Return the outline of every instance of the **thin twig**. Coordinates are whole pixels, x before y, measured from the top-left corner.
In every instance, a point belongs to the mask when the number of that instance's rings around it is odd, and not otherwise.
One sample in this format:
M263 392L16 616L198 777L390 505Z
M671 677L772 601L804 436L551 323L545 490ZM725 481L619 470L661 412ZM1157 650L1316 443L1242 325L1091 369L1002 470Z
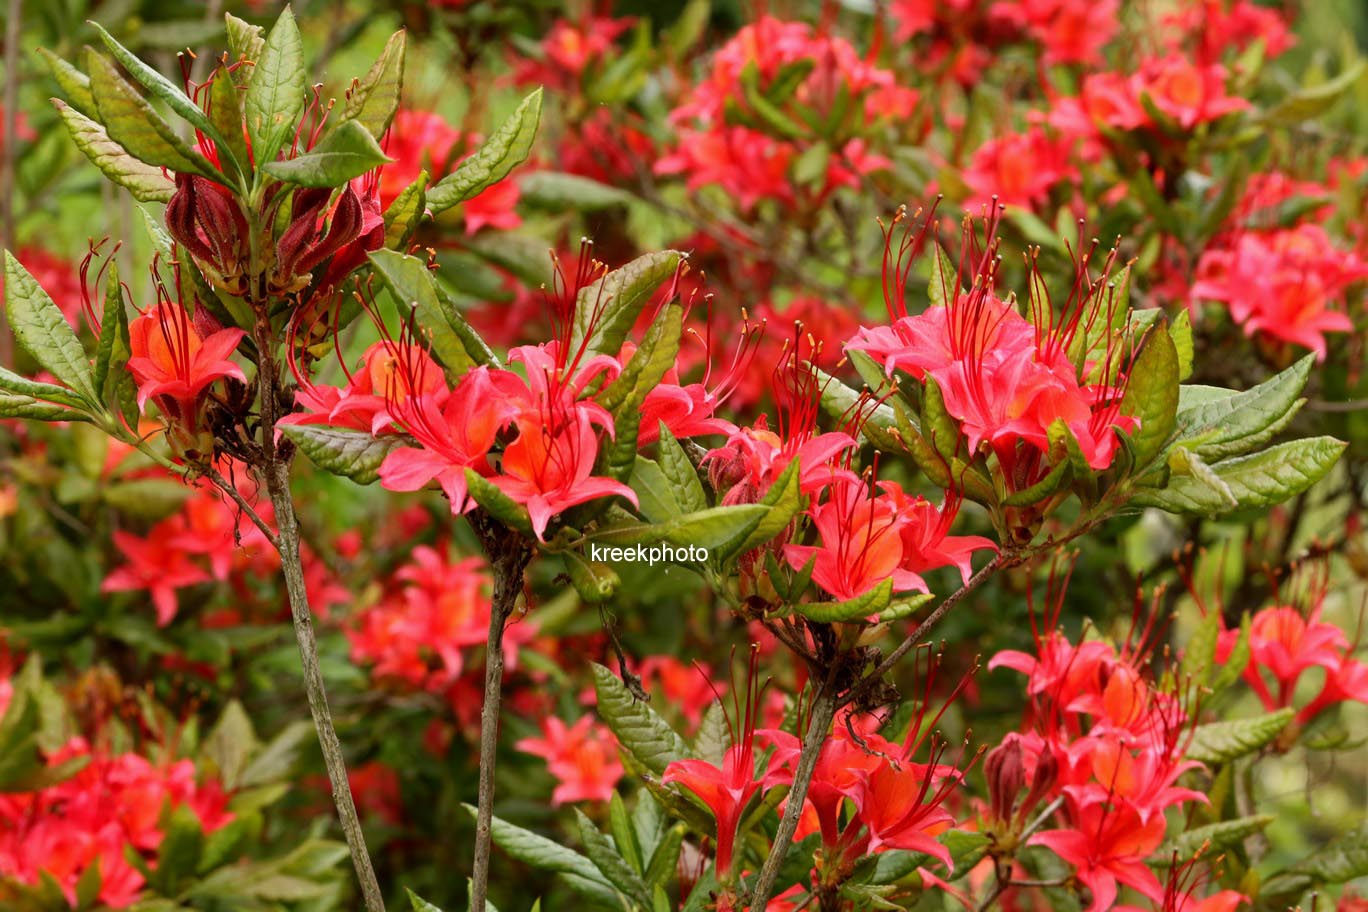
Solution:
M769 853L758 876L749 904L753 912L766 909L780 869L793 842L814 772L837 709L836 675L840 662L832 662L830 671L816 694L810 719L803 740L799 761L786 801L786 807Z
M929 616L897 647L854 687L843 698L841 705L847 705L859 697L861 693L883 677L888 672L913 648L917 645L936 624L957 604L999 570L1018 561L1020 557L999 553L957 590L945 598Z
M264 458L263 470L278 529L277 548L286 585L294 629L300 653L305 689L340 823L356 871L366 912L385 912L384 901L365 842L365 838L350 788L343 750L335 729L322 673L300 553L300 534L290 487L290 463L278 449L275 440L279 383L270 321L263 311L258 317L254 333L259 350L258 385Z
M526 540L512 530L488 531L481 535L494 575L494 586L486 648L486 666L480 737L478 803L476 821L476 839L470 897L470 912L485 912L487 900L492 819L504 658L502 640L506 624L515 609L518 595L522 592L524 573L533 553Z
M279 552L281 545L275 531L263 519L235 486L221 475L218 470L211 466L201 468L202 475L207 478L218 488L235 502L241 510L263 534L270 545Z
M16 242L14 203L16 175L19 70L21 65L19 58L19 45L22 23L22 0L8 0L4 44L5 80L3 96L3 131L0 135L0 250L15 252ZM14 362L13 336L6 320L0 322L0 363L11 366Z

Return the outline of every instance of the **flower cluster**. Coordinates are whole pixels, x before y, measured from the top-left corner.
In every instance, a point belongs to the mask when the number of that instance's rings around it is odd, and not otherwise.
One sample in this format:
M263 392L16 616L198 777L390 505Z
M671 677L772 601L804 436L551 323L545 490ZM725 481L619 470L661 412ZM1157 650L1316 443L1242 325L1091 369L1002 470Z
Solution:
M137 753L112 753L96 749L78 737L47 758L49 768L84 760L80 771L56 784L35 791L0 795L0 876L36 886L44 876L54 878L69 902L75 903L77 883L91 866L99 868L99 901L113 908L123 908L135 903L146 880L126 856L131 853L146 860L154 859L163 839L163 812L180 807L189 808L207 834L223 827L233 819L223 787L214 779L199 780L194 766L188 759L157 765Z
M1160 906L1164 901L1164 888L1146 862L1165 840L1167 808L1208 801L1202 792L1177 785L1180 776L1202 765L1184 758L1195 718L1178 695L1153 681L1148 657L1159 632L1152 619L1123 650L1100 638L1073 643L1058 629L1037 629L1035 654L1004 650L992 658L988 668L1010 668L1026 675L1030 707L1025 732L1010 736L989 756L989 827L998 845L1010 850L1023 835L1029 845L1045 845L1074 868L1074 878L1091 892L1090 912L1112 909L1120 886L1130 887ZM1028 817L1044 801L1058 807L1064 826L1039 832L1026 833ZM1057 610L1046 621L1057 622Z

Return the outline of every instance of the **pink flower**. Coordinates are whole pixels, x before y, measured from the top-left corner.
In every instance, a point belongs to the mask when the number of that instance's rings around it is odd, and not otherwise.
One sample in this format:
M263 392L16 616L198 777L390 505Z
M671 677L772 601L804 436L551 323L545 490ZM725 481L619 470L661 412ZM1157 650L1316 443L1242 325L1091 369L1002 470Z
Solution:
M606 727L595 722L591 716L584 716L568 727L557 716L548 716L541 721L543 736L539 738L523 738L514 745L518 750L544 758L550 773L559 781L552 794L553 805L584 801L608 801L625 772L616 754L616 740Z

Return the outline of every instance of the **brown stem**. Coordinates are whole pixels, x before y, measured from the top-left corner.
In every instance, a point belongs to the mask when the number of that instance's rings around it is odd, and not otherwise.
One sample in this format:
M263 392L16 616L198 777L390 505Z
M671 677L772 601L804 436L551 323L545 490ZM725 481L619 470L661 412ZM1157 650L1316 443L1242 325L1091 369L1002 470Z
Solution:
M481 716L478 797L475 846L470 901L470 912L486 912L492 820L504 660L502 641L505 626L516 606L517 599L523 588L524 573L533 553L527 541L514 531L483 528L480 533L495 577L487 640L484 694ZM477 530L485 525L477 520Z
M261 429L265 459L262 468L278 529L276 542L289 600L294 630L300 653L305 689L343 834L351 855L367 912L385 912L384 901L365 842L364 834L350 788L343 750L332 720L321 667L300 554L300 533L290 488L290 459L275 446L279 383L269 320L264 314L258 318L254 333L260 354L258 370L258 389L262 423Z
M15 166L17 153L18 93L20 74L19 45L22 21L22 0L8 0L3 52L5 64L3 100L3 122L0 134L0 249L17 253L16 246L14 207ZM0 321L0 364L14 365L13 337L7 321Z
M1019 558L999 553L957 590L946 597L937 607L911 634L843 697L842 706L854 701L861 693L894 667L952 608L999 570L1016 562Z
M759 875L750 900L750 909L755 912L766 908L779 872L793 841L820 753L832 724L838 704L834 672L838 663L833 663L831 672L816 694L810 719L803 741L798 765L786 802L786 807L773 843Z

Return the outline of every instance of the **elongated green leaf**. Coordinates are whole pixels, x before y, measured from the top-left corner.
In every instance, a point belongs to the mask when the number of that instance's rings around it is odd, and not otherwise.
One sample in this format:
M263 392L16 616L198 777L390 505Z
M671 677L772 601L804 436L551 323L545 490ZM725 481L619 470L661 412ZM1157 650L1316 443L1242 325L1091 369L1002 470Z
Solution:
M1341 98L1348 94L1358 82L1368 62L1361 58L1337 77L1319 85L1303 88L1285 98L1264 114L1268 121L1280 124L1294 124L1313 118L1327 110Z
M1233 508L1244 509L1271 506L1303 492L1323 477L1339 458L1347 445L1330 437L1317 437L1287 442L1257 453L1225 460L1209 467L1213 478L1225 485L1234 501ZM1224 492L1212 487L1212 478L1189 476L1172 476L1167 487L1157 490L1143 490L1132 501L1140 506L1153 506L1173 512L1218 515L1233 509Z
M645 883L622 856L609 838L603 834L583 812L576 808L575 813L578 830L585 852L591 861L609 883L639 908L647 908L650 904L650 896Z
M637 495L639 512L651 523L662 524L684 514L672 483L658 463L645 457L637 456L634 465L629 484Z
M383 164L392 160L384 154L374 137L359 121L343 121L327 134L314 148L291 159L266 162L262 167L263 172L274 178L304 187L319 188L339 187Z
M893 593L893 582L890 578L851 600L811 603L801 603L793 606L796 612L812 620L829 623L863 621L872 615L876 615L888 606Z
M391 35L380 55L366 75L348 94L343 113L343 121L356 121L366 128L375 139L380 139L388 129L398 109L404 76L406 53L406 31L400 30Z
M899 422L894 407L887 403L882 403L868 413L859 435L881 451L900 454L908 450L893 432ZM819 369L816 373L821 391L820 403L824 412L835 421L844 422L859 402L859 393L842 382Z
M708 508L708 501L697 472L681 445L665 425L661 421L657 448L659 466L668 482L682 512L693 512Z
M120 145L109 137L103 126L79 112L76 108L57 99L52 99L62 121L78 148L105 176L115 183L126 188L140 202L168 202L175 191L175 184L164 175L161 169L145 163L131 155Z
M1163 846L1153 854L1160 864L1169 864L1176 854L1179 865L1195 857L1204 857L1242 843L1245 839L1265 829L1275 818L1271 815L1256 815L1221 821L1189 830Z
M508 175L515 167L527 158L537 131L542 106L542 90L538 88L524 99L515 111L481 147L478 151L463 162L453 172L431 188L428 193L428 208L435 215L471 198Z
M5 251L6 308L10 325L18 342L39 364L65 383L88 403L97 405L90 363L78 338L59 309L46 292L12 254Z
M769 542L787 528L802 507L803 499L800 488L800 467L798 459L794 457L758 503L770 509L737 548L722 556L727 557L744 554Z
M278 429L300 448L319 467L330 473L347 477L360 484L370 484L377 479L380 466L391 452L404 444L404 439L398 436L376 437L362 431L313 424L309 425L283 425Z
M590 859L559 843L505 821L496 816L491 821L491 835L493 842L515 859L536 868L574 876L598 888L596 894L610 902L614 897L613 889ZM463 805L473 818L476 813L476 807Z
M1232 392L1184 406L1177 416L1178 443L1206 459L1217 459L1242 453L1262 444L1282 427L1284 419L1295 413L1301 393L1314 363L1314 356L1308 355L1284 371L1244 392Z
M87 407L86 402L65 387L29 379L0 366L0 389L27 398L42 400L47 402L79 408Z
M610 600L616 593L621 583L619 575L607 564L600 562L591 562L578 552L567 550L562 553L568 575L572 584L584 602L590 604L597 604Z
M1146 468L1160 452L1173 430L1177 412L1180 369L1177 350L1169 333L1161 327L1149 332L1143 348L1131 369L1126 391L1120 404L1120 413L1140 419L1140 426L1131 437L1137 469Z
M48 402L39 401L27 396L6 392L0 392L0 417L9 418L19 418L46 421L86 421L90 420L86 413Z
M176 133L172 126L123 78L114 62L103 54L91 51L85 56L90 72L90 89L102 123L111 139L123 146L131 155L149 164L168 168L177 172L190 172L212 177L218 173L203 156Z
M627 751L648 770L660 776L670 762L693 757L694 753L685 740L677 733L647 704L637 700L618 677L608 668L596 663L592 667L599 715L613 732L622 748Z
M98 114L90 88L90 78L70 63L46 48L38 48L38 53L42 56L59 87L65 93L70 104L87 117L96 118Z
M246 92L244 107L255 160L259 167L274 161L288 137L292 135L305 110L307 86L301 37L292 11L287 5L268 34L257 59Z
M548 209L555 212L562 212L568 209L583 212L593 211L627 204L636 198L626 191L578 175L547 171L537 171L520 178L520 200L530 205Z
M572 352L584 344L588 353L617 355L624 340L644 308L662 284L675 274L683 257L678 251L668 250L643 255L580 290L576 304L571 343Z
M637 420L644 397L658 385L668 370L675 366L678 354L684 314L682 306L677 302L671 302L654 320L641 345L633 354L620 374L603 391L597 400L613 414L615 419Z
M646 864L633 822L620 795L614 791L609 800L609 818L611 835L617 850L637 875L644 874ZM654 806L654 801L647 796L641 800L650 806Z
M1309 875L1322 884L1341 884L1368 875L1368 829L1361 828L1337 838L1291 868L1294 873Z
M183 90L124 47L96 22L90 22L109 51L131 76L154 96L168 105L172 111L213 139L233 170L240 170L240 165L228 151L230 147L204 113Z
M1290 707L1252 718L1208 723L1200 726L1195 730L1193 739L1186 753L1186 758L1209 764L1219 764L1248 755L1273 741L1292 719L1295 713Z
M454 329L439 299L431 273L421 260L395 251L381 249L368 254L382 280L395 297L401 307L414 309L418 323L430 340L433 351L447 369L449 378L454 381L475 365L475 361Z
M515 530L530 538L534 535L529 512L520 504L510 498L498 487L471 468L466 468L465 473L469 496L493 518L507 527Z
M234 62L242 58L253 63L260 59L265 40L262 27L247 22L227 12L225 18L228 46ZM245 72L244 80L249 79L253 66L238 67L238 72Z
M111 256L106 277L105 296L100 335L97 344L93 375L93 381L97 400L102 401L106 399L107 380L115 358L117 343L122 341L126 333L126 317L122 292L116 263Z
M418 896L410 889L405 889L414 912L444 912L440 908L424 900Z
M407 247L417 229L426 210L426 202L425 190L428 179L428 171L420 171L416 179L396 196L384 213L385 235L385 247L392 249L401 250Z

